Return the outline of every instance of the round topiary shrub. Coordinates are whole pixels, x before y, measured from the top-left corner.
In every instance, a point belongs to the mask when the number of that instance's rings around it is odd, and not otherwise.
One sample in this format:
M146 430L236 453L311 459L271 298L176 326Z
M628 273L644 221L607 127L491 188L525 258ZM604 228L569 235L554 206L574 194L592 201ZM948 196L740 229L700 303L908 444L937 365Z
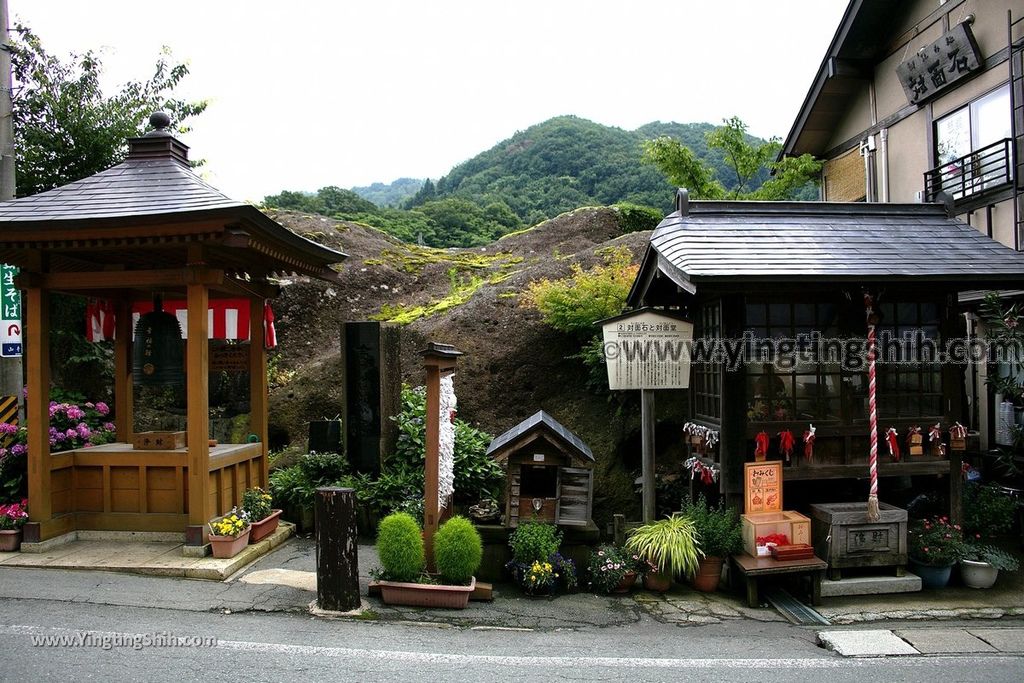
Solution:
M437 570L446 584L467 585L480 565L482 558L482 542L479 533L469 520L461 516L454 516L443 524L435 534L433 542L434 557Z
M393 513L384 518L379 524L376 549L384 572L384 578L394 581L407 582L415 581L422 573L424 566L424 547L421 529L413 517L407 513Z

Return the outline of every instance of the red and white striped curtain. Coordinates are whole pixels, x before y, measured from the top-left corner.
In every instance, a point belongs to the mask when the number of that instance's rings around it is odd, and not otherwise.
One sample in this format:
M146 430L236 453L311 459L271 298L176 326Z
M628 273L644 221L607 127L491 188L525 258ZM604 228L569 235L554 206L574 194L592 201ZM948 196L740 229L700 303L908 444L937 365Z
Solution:
M209 339L249 341L250 319L249 301L245 299L217 299L209 301L208 316ZM90 300L87 305L86 314L87 319L86 334L87 340L95 342L114 339L115 321L114 309L110 302L102 300ZM182 328L183 338L187 338L187 302L183 300L164 300L163 310L176 316ZM273 348L277 345L274 315L268 301L264 303L264 343L266 348ZM132 311L133 320L132 325L133 330L140 316L153 310L152 302L133 302Z

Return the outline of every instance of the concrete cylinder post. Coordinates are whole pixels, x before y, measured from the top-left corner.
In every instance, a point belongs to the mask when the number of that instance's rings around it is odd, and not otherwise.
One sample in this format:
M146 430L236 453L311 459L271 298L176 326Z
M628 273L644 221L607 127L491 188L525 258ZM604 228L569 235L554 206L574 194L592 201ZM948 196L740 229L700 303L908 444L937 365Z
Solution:
M440 378L445 374L454 372L457 358L463 354L450 345L430 342L422 352L426 373L426 421L425 454L424 515L424 540L426 561L428 571L435 571L433 553L433 538L440 522L439 488Z
M317 584L317 601L320 609L344 612L355 610L360 607L357 540L358 536L356 523L357 515L355 489L334 487L317 488L315 509Z

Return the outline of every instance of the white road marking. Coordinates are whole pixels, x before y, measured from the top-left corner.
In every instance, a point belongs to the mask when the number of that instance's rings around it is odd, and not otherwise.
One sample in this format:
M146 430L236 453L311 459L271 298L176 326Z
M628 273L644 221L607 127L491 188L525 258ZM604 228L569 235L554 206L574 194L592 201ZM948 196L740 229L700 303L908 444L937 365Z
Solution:
M356 658L424 664L483 665L506 667L541 667L569 669L592 667L672 669L840 669L869 667L883 663L887 666L914 667L934 666L936 659L954 660L959 664L982 663L991 664L1002 661L1019 662L1021 657L1002 656L968 657L928 656L864 659L849 659L826 655L819 658L706 658L585 657L511 656L475 654L453 654L392 650L299 645L259 642L218 640L215 649L298 656L322 656L338 658ZM73 635L90 634L96 641L106 637L119 637L127 639L144 634L23 625L0 625L0 635Z

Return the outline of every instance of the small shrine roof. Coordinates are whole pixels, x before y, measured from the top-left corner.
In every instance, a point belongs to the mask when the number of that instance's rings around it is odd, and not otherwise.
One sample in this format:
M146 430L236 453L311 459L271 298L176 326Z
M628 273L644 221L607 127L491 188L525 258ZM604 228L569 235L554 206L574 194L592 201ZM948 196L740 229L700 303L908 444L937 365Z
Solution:
M591 449L577 436L544 411L541 410L494 439L490 444L487 450L488 455L512 445L521 438L539 429L543 428L558 437L582 458L592 462L595 460Z

